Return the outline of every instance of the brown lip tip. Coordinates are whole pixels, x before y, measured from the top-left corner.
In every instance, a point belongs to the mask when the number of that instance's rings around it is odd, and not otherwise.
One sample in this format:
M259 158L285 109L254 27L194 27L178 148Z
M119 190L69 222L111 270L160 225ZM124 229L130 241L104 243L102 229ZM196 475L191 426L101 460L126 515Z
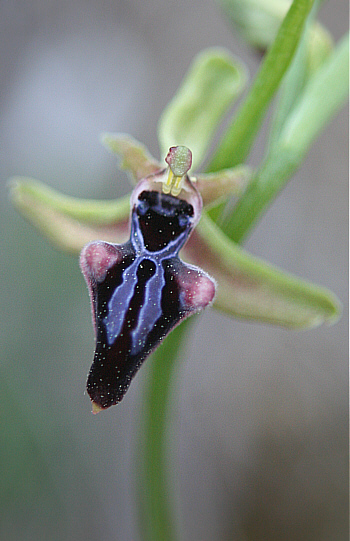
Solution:
M97 402L92 401L92 412L94 415L102 411L104 409L96 403Z

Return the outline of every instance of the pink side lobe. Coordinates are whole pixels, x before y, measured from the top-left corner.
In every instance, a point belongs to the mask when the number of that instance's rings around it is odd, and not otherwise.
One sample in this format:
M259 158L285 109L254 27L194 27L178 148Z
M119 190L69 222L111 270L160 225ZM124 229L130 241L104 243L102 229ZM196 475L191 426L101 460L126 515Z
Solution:
M110 268L122 259L122 254L112 245L101 241L97 241L88 244L81 252L80 263L84 275L90 279L94 279L98 283L103 281L109 268Z
M181 295L183 303L185 304L186 308L192 311L198 311L204 308L212 302L215 296L215 282L206 274L195 269L188 267L184 273L179 277L177 279L182 291Z

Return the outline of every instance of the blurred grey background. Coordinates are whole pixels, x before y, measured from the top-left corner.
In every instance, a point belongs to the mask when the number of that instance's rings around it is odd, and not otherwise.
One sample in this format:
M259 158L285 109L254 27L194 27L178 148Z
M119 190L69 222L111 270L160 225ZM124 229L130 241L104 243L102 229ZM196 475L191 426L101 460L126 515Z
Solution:
M0 33L1 325L0 392L0 539L5 541L142 540L137 529L135 506L136 440L146 362L120 406L92 417L88 397L84 394L85 378L92 359L94 345L87 291L76 259L54 251L8 204L5 181L12 175L33 176L70 195L111 199L130 190L125 176L116 169L116 161L98 142L102 131L126 131L145 143L158 158L156 127L160 113L177 88L194 55L206 46L223 45L245 61L253 75L260 59L233 33L213 0L153 0L49 1L1 2ZM195 331L179 362L171 428L170 466L181 541L346 540L347 534L348 401L347 396L347 212L348 120L344 109L316 142L304 165L266 215L246 245L250 251L294 273L333 289L345 305L342 321L307 332L290 332L277 328L235 321L209 308L198 320ZM337 40L348 30L347 2L336 0L322 7L320 18ZM251 163L258 163L264 142L262 136Z

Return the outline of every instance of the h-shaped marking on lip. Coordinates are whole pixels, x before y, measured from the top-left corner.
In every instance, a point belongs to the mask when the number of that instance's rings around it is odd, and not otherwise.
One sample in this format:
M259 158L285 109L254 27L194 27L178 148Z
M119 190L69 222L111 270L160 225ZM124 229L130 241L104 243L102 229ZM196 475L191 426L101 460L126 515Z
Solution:
M129 307L137 285L137 272L145 260L153 262L155 271L149 275L145 285L144 303L140 307L137 325L131 332L132 345L130 353L135 356L145 344L147 335L162 314L161 301L163 288L165 284L165 270L162 264L163 260L177 257L179 251L186 241L189 234L188 227L176 238L168 242L163 249L152 252L145 247L145 241L142 234L136 208L132 214L132 223L130 240L136 256L133 262L123 272L123 281L115 290L108 304L108 314L103 320L107 333L108 344L112 345L119 334L125 318L125 313ZM152 207L160 211L159 203ZM123 299L124 311L121 307L120 299ZM160 200L162 196L159 192L158 196Z

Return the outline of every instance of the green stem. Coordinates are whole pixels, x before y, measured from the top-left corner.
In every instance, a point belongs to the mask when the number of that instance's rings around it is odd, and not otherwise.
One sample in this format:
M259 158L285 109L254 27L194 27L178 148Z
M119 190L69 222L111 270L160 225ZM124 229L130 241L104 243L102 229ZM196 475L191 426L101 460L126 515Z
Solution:
M189 326L193 318L189 318L176 328L172 332L155 352L150 360L151 364L143 399L142 423L141 430L143 436L140 449L139 456L141 473L139 477L139 492L141 516L141 525L142 539L146 541L170 541L176 538L174 522L171 511L171 495L168 488L168 482L169 462L167 452L167 435L169 407L169 402L171 395L173 375L180 348L185 338Z
M245 162L257 132L264 116L265 112L292 60L302 34L305 22L313 4L313 0L294 0L288 12L281 25L275 40L263 61L253 84L247 96L221 142L208 168L209 171L216 171L224 168L228 168Z

